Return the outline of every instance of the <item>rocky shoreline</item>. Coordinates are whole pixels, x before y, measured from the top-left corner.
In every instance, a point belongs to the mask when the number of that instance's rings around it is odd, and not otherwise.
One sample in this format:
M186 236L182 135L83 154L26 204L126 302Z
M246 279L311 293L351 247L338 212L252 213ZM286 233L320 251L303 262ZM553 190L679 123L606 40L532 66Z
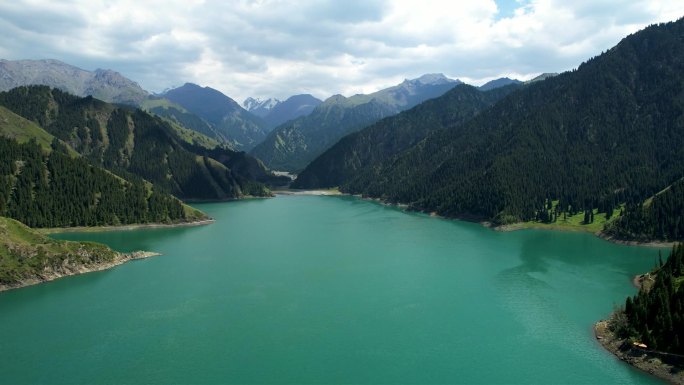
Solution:
M64 277L88 273L98 271L106 270L130 261L162 255L160 253L143 251L136 251L131 253L117 253L114 259L110 261L85 265L74 266L68 265L64 265L58 270L47 271L39 276L26 279L10 285L0 284L0 292L24 287L55 280Z
M174 223L170 224L157 223L141 224L136 224L116 226L79 227L40 228L33 229L43 234L68 233L75 232L98 232L119 231L123 231L143 229L164 228L187 227L199 226L211 224L216 221L213 219L203 219L198 221Z
M640 246L660 248L672 248L676 242L654 241L646 241L648 242L637 241L623 240L615 238L601 231L595 234L600 238L617 244L633 246Z
M630 343L627 340L618 338L610 329L609 324L610 320L601 320L594 325L594 331L597 341L608 351L621 360L641 370L664 380L672 384L680 385L684 385L684 358L678 356L665 353L651 351Z

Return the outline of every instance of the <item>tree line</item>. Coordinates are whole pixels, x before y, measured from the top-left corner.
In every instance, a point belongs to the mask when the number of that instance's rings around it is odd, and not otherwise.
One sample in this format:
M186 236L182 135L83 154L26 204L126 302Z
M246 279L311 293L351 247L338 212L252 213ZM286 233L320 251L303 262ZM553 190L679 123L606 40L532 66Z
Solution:
M674 246L665 265L660 258L660 265L655 274L655 282L650 289L642 288L636 296L626 298L624 309L613 322L613 327L618 336L631 339L645 344L651 349L680 354L684 354L684 284L684 245L680 244Z
M161 223L179 222L185 220L185 214L182 204L178 199L155 188L148 188L144 182L140 180L130 182L122 179L105 170L91 165L82 157L73 158L64 151L64 147L55 140L52 151L47 155L34 139L22 144L12 139L0 137L0 215L15 219L31 227L54 227L119 225L150 222Z

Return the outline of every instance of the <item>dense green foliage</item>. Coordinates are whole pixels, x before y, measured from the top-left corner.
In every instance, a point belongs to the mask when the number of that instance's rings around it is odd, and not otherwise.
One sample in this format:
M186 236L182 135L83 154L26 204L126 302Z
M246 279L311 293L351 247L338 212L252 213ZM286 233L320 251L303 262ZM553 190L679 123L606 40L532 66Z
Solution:
M48 154L33 140L21 145L14 140L0 137L0 216L10 217L32 227L57 227L113 225L154 222L159 223L179 222L185 220L185 214L181 202L177 199L154 189L150 192L142 181L127 182L105 170L92 166L83 158L73 158L60 150L59 144L55 140L55 149Z
M69 144L93 164L104 167L128 179L143 178L153 183L161 191L171 193L183 199L226 199L249 195L263 196L269 194L265 186L228 168L222 164L192 151L194 147L185 142L171 126L160 118L151 116L143 111L117 107L92 98L79 98L45 86L19 87L0 94L0 103L16 113L39 124L51 134ZM228 158L244 159L244 154L225 149L223 155Z
M53 273L64 273L72 269L77 272L80 267L96 263L109 262L116 258L117 253L104 245L88 242L71 242L54 240L38 233L19 222L8 218L0 217L0 287L7 285L10 286L26 279L40 279L44 276Z
M405 152L384 162L380 166L364 169L354 178L341 186L341 190L410 204L413 208L437 212L446 216L470 216L505 223L536 219L541 211L547 211L548 202L557 201L558 212L573 214L599 208L599 212L611 212L620 203L632 204L639 202L684 176L684 39L684 19L679 21L650 27L625 39L607 52L583 64L576 70L533 83L511 94L467 123L453 129L439 131Z
M616 331L623 337L631 337L646 344L651 349L676 353L684 353L684 284L684 245L679 244L674 247L666 263L657 270L654 285L649 289L642 288L636 296L627 298L624 311L627 318L626 324L621 325Z
M46 150L50 150L54 137L41 128L35 123L21 117L4 107L0 105L0 136L16 139L18 142L23 143L33 139Z
M267 131L265 122L245 110L236 102L219 91L208 87L202 87L189 83L166 92L163 97L181 106L191 113L202 119L211 126L211 130L216 134L213 136L203 130L205 134L213 138L225 140L236 149L248 151L265 138ZM176 116L182 119L188 121L191 117L183 116ZM196 121L189 128L199 127Z
M516 86L497 88L487 92L482 92L469 85L461 84L448 91L444 96L427 101L409 110L382 120L360 131L347 135L309 164L298 176L292 188L326 188L341 185L356 175L359 170L372 168L391 157L411 147L430 134L443 129L453 128L473 118L476 114L490 106L517 88Z
M220 147L208 148L195 145L187 145L185 146L193 152L209 158L214 159L233 171L233 173L240 176L241 185L246 185L253 181L276 187L285 186L291 182L290 178L283 176L275 176L272 172L268 171L260 160L241 152L236 153L233 151ZM259 188L255 184L254 189Z
M440 96L459 83L452 81L447 81L445 77L434 84L430 83L424 84L420 79L408 80L399 85L367 95L357 95L347 98L340 95L333 96L314 109L312 113L288 122L274 129L265 140L253 149L250 153L264 162L267 167L276 170L297 172L305 168L307 164L333 145L344 136L368 126L382 119L413 107L426 100Z
M632 204L627 207L621 216L604 229L604 233L619 239L635 239L641 241L661 240L674 241L684 241L684 179L681 179L642 204Z
M231 139L219 131L212 125L194 114L184 111L182 111L172 106L164 107L159 106L149 109L150 112L158 116L170 119L176 122L184 127L202 134L223 143L231 144Z

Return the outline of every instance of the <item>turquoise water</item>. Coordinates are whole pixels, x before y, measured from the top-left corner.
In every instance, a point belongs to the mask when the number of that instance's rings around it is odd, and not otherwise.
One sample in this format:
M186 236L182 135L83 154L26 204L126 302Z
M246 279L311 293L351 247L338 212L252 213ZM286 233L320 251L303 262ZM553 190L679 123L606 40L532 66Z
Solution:
M282 196L272 199L197 205L216 219L216 224L200 227L83 234L63 234L58 238L100 241L122 251L142 249L162 252L163 256L128 263L108 271L77 276L0 294L0 383L14 384L31 383L99 384L120 383L496 383L648 384L660 382L625 365L601 349L592 336L592 324L635 291L629 279L653 266L657 250L616 245L586 234L528 230L508 233L495 232L475 224L431 218L348 197Z

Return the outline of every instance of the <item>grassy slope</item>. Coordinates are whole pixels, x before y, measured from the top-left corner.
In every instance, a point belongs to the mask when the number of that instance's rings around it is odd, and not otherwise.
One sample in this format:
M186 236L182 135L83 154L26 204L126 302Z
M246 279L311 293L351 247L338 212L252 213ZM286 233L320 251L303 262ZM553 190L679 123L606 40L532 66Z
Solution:
M603 229L605 224L617 218L618 213L614 213L612 217L608 220L606 220L605 212L599 214L597 209L594 209L594 222L587 224L583 224L584 217L584 213L582 212L572 216L568 216L564 220L562 216L553 223L546 223L535 221L531 221L523 222L514 226L518 226L521 228L531 228L552 229L576 231L585 231L595 233Z
M7 109L3 106L0 106L0 135L6 137L14 139L21 143L25 143L34 138L43 149L48 152L52 150L51 146L54 136L49 133L35 123L24 118ZM67 148L71 157L76 157L80 155L68 145L62 142Z
M181 139L191 144L197 145L209 149L221 146L220 142L203 134L185 127L174 120L163 117L160 117L169 123L177 133ZM158 107L161 107L165 109L172 108L184 113L189 113L186 109L180 105L173 102L167 99L161 98L157 99L147 99L141 103L141 108L147 112L154 115L154 114L151 110Z
M148 112L152 109L158 107L162 107L167 108L172 107L182 112L189 112L180 105L173 102L167 99L163 98L149 98L140 103L140 108Z
M222 146L220 142L205 135L196 131L186 128L181 125L175 121L164 117L160 117L165 121L167 121L176 132L178 134L179 138L188 143L206 148L207 149L211 149Z
M111 262L117 257L118 253L101 244L86 242L59 241L47 237L12 219L0 217L0 285L11 285L27 279L40 279L43 275L73 269L95 263Z
M51 144L54 138L53 136L34 123L16 114L4 107L0 105L0 135L15 139L19 142L22 143L28 142L31 138L35 138L38 143L47 150L51 150Z
M597 233L603 230L604 226L618 218L621 207L614 210L614 212L610 219L606 219L606 213L598 213L598 209L593 209L594 221L587 224L583 223L584 219L584 211L571 216L566 214L565 218L562 213L554 223L546 223L538 221L531 221L523 222L503 227L513 229L526 228L551 229L569 231L584 231L593 233ZM558 201L553 201L551 206L555 209Z
M50 134L35 123L28 120L14 113L3 106L0 106L0 135L15 139L21 143L27 142L32 138L36 139L37 143L47 151L51 151L51 146L54 136ZM181 137L189 142L209 148L214 148L217 142L199 133L186 129L174 123L172 125L178 132ZM199 221L208 219L208 216L201 211L184 204L184 208L188 223L189 222ZM65 144L72 156L79 156L78 153L69 146ZM106 171L123 182L125 180L121 177L109 171ZM146 186L149 192L151 192L152 184L146 181ZM165 102L172 103L164 99Z

